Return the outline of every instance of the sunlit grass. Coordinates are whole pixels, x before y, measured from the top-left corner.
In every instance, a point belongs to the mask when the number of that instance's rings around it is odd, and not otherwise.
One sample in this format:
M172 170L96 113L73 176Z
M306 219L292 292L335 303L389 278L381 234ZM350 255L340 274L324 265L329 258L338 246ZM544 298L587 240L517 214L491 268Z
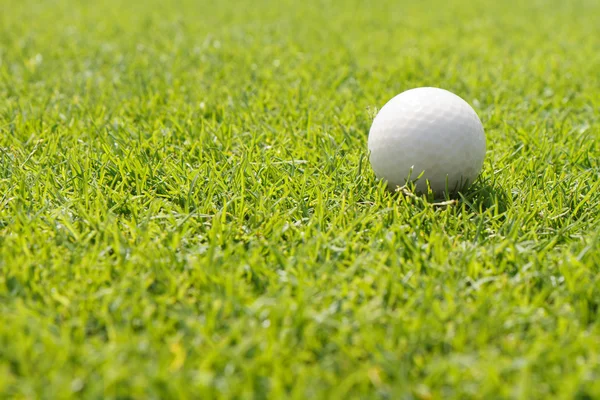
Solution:
M595 398L600 396L600 171L599 118L600 100L599 5L592 1L488 4L484 1L401 5L396 2L209 2L31 1L0 1L0 397L89 398L351 398ZM375 178L368 163L366 137L375 110L397 93L416 86L440 86L461 96L477 110L487 132L488 152L480 180L453 203L439 205L419 197L389 193Z

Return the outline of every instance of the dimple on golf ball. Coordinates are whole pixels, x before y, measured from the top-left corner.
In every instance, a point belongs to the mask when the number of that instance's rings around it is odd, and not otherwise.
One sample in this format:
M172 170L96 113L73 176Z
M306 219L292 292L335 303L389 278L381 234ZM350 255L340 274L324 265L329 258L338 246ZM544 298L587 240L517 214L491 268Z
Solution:
M465 188L474 181L482 169L486 148L486 141L483 126L475 111L468 103L458 96L446 90L429 87L423 87L405 91L391 99L377 114L370 129L368 140L368 148L370 152L370 162L377 177L386 181L390 189L405 185L408 180L414 181L417 192L426 192L428 183L434 194L442 194L447 190L451 193Z

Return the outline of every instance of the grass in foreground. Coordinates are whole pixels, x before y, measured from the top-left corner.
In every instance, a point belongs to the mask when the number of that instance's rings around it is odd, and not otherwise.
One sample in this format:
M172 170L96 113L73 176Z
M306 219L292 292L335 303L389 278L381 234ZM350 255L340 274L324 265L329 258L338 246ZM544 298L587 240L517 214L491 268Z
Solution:
M596 33L600 6L592 1L489 5L484 1L429 5L323 1L318 3L247 1L210 6L193 1L101 2L0 0L0 377L0 397L36 398L282 397L313 398L381 397L386 398L600 398L600 293L599 38ZM425 85L443 87L462 96L476 108L486 128L489 149L481 180L454 205L439 208L421 199L390 194L374 179L366 157L366 137L374 109L402 90Z

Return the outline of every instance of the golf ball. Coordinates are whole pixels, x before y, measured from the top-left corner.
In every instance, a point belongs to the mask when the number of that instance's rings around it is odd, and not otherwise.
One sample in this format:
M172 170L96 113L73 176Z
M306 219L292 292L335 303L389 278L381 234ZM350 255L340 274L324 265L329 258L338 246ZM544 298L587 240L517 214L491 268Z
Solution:
M390 100L377 114L370 129L368 140L368 148L370 152L370 162L377 177L386 180L390 189L405 185L408 179L415 182L416 191L424 193L427 189L427 180L432 191L436 194L443 194L447 188L449 193L464 189L474 181L481 171L486 149L485 133L481 122L473 108L459 96L443 89L428 87L406 90Z

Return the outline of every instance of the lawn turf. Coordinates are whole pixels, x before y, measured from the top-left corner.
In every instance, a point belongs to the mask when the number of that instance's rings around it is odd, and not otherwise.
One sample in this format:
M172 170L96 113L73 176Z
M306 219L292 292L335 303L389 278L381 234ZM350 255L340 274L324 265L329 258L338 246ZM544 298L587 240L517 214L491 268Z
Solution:
M517 2L459 1L408 2L380 1L161 1L0 0L0 398L254 398L527 399L600 397L600 40L600 2L590 0ZM389 194L371 171L365 142L375 111L398 92L417 86L440 86L462 96L478 111L487 133L488 151L480 180L453 205L435 206L430 200Z

